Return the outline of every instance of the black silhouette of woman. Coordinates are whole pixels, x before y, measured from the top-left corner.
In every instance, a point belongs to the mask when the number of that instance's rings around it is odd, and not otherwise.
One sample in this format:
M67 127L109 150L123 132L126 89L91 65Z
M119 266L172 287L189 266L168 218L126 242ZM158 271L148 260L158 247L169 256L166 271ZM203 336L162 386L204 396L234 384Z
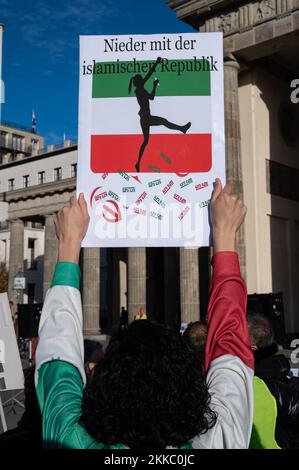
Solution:
M132 83L135 87L135 93L140 109L139 113L140 117L140 122L144 138L143 142L140 147L138 160L135 166L137 172L140 172L140 165L142 156L149 141L150 131L150 127L163 125L168 128L178 130L183 133L187 132L191 125L191 121L182 126L175 124L162 117L154 116L151 115L149 100L154 100L159 80L155 78L152 92L150 93L146 90L144 85L152 75L158 66L163 60L159 57L150 70L144 78L139 74L138 74L131 78L129 85L129 93L131 93Z

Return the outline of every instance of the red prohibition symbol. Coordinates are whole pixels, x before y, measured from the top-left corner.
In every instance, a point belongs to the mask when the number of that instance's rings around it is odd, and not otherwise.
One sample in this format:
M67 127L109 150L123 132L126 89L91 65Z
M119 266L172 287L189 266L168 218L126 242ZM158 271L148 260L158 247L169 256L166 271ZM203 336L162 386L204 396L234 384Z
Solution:
M116 223L120 221L121 219L121 212L117 203L113 200L107 200L103 206L103 216L107 222L112 223Z

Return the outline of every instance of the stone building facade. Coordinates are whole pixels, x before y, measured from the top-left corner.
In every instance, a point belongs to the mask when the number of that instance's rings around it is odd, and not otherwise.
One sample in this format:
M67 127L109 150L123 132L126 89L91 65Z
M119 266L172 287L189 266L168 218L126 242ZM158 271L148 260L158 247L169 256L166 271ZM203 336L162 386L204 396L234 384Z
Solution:
M298 190L299 172L299 104L291 97L299 75L299 0L264 0L260 1L218 0L173 0L168 2L168 6L176 11L176 16L201 32L222 31L224 36L225 86L225 111L227 178L232 181L237 192L243 196L248 207L248 214L240 242L243 270L246 264L246 278L249 293L282 292L285 312L285 324L287 332L299 332L299 194Z
M247 280L249 293L283 292L287 332L299 331L299 203L298 116L299 106L290 102L290 82L299 76L298 44L299 32L299 0L236 1L226 0L171 0L167 5L176 11L178 17L200 31L224 31L225 112L227 175L237 193L244 198L249 210L246 223L239 235L238 242L242 271ZM81 257L84 328L85 336L94 337L100 333L100 311L102 328L108 331L117 324L121 307L127 307L131 318L142 305L151 318L158 318L169 324L193 321L205 316L208 294L210 250L206 248L195 249L161 248L99 249L82 249ZM77 156L76 145L26 157L23 161L1 163L0 175L7 179L8 172L23 172L22 165L32 165L32 171L41 172L38 165L48 167L50 178L43 182L33 179L29 187L2 188L1 198L7 209L7 217L10 227L9 294L12 298L15 294L12 288L13 277L24 263L26 223L39 223L43 226L44 248L42 263L43 296L49 286L55 263L57 250L52 214L62 208L75 191L75 177L68 173ZM69 168L60 179L53 180L53 165L57 158Z

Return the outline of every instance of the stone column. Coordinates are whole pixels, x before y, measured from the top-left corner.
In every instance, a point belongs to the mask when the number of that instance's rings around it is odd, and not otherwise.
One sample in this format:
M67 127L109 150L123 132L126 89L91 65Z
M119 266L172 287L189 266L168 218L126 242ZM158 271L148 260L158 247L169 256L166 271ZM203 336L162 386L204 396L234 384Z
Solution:
M187 323L199 320L200 315L199 292L199 272L198 249L180 248L180 287L181 309L181 323Z
M119 248L109 248L108 251L108 284L109 288L107 293L108 305L109 316L108 317L108 327L110 332L113 332L119 326L120 322L120 271Z
M15 275L16 276L19 271L24 272L24 224L23 220L19 219L15 219L10 221L10 243L9 266L8 296L14 303L14 313L16 310L16 303L23 303L23 292L22 290L17 298L17 292L13 289Z
M243 199L243 182L242 173L241 150L240 121L239 110L238 87L238 75L240 67L234 56L230 54L224 57L224 94L225 116L226 159L226 175L227 181L231 183L233 188L233 192ZM237 240L237 250L239 254L240 265L242 274L245 278L246 272L245 230L243 224L238 233Z
M53 218L53 214L46 214L45 217L45 229L44 252L44 259L43 282L43 296L45 297L46 293L50 286L55 268L56 262L57 262L58 242L56 235L54 222Z
M178 328L180 324L180 291L179 268L179 249L175 248L164 248L163 252L164 258L164 301L165 323L167 325L174 328Z
M128 307L129 321L133 320L134 316L138 311L141 306L146 310L146 248L129 248L128 251Z
M84 337L94 339L101 334L100 327L100 248L83 248L83 327Z

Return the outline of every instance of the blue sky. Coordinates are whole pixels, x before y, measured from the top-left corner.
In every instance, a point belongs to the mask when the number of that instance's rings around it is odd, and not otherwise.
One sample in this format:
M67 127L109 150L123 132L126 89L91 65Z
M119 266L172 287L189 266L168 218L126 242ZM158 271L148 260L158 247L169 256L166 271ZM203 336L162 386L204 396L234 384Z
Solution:
M111 34L164 33L193 31L191 27L176 19L174 12L167 7L166 0L0 0L0 22L5 23L3 53L3 77L5 84L5 103L2 107L2 119L30 126L32 108L36 111L38 133L46 136L46 142L56 144L62 142L64 132L68 138L77 138L78 88L78 64L79 60L78 39L80 34Z

